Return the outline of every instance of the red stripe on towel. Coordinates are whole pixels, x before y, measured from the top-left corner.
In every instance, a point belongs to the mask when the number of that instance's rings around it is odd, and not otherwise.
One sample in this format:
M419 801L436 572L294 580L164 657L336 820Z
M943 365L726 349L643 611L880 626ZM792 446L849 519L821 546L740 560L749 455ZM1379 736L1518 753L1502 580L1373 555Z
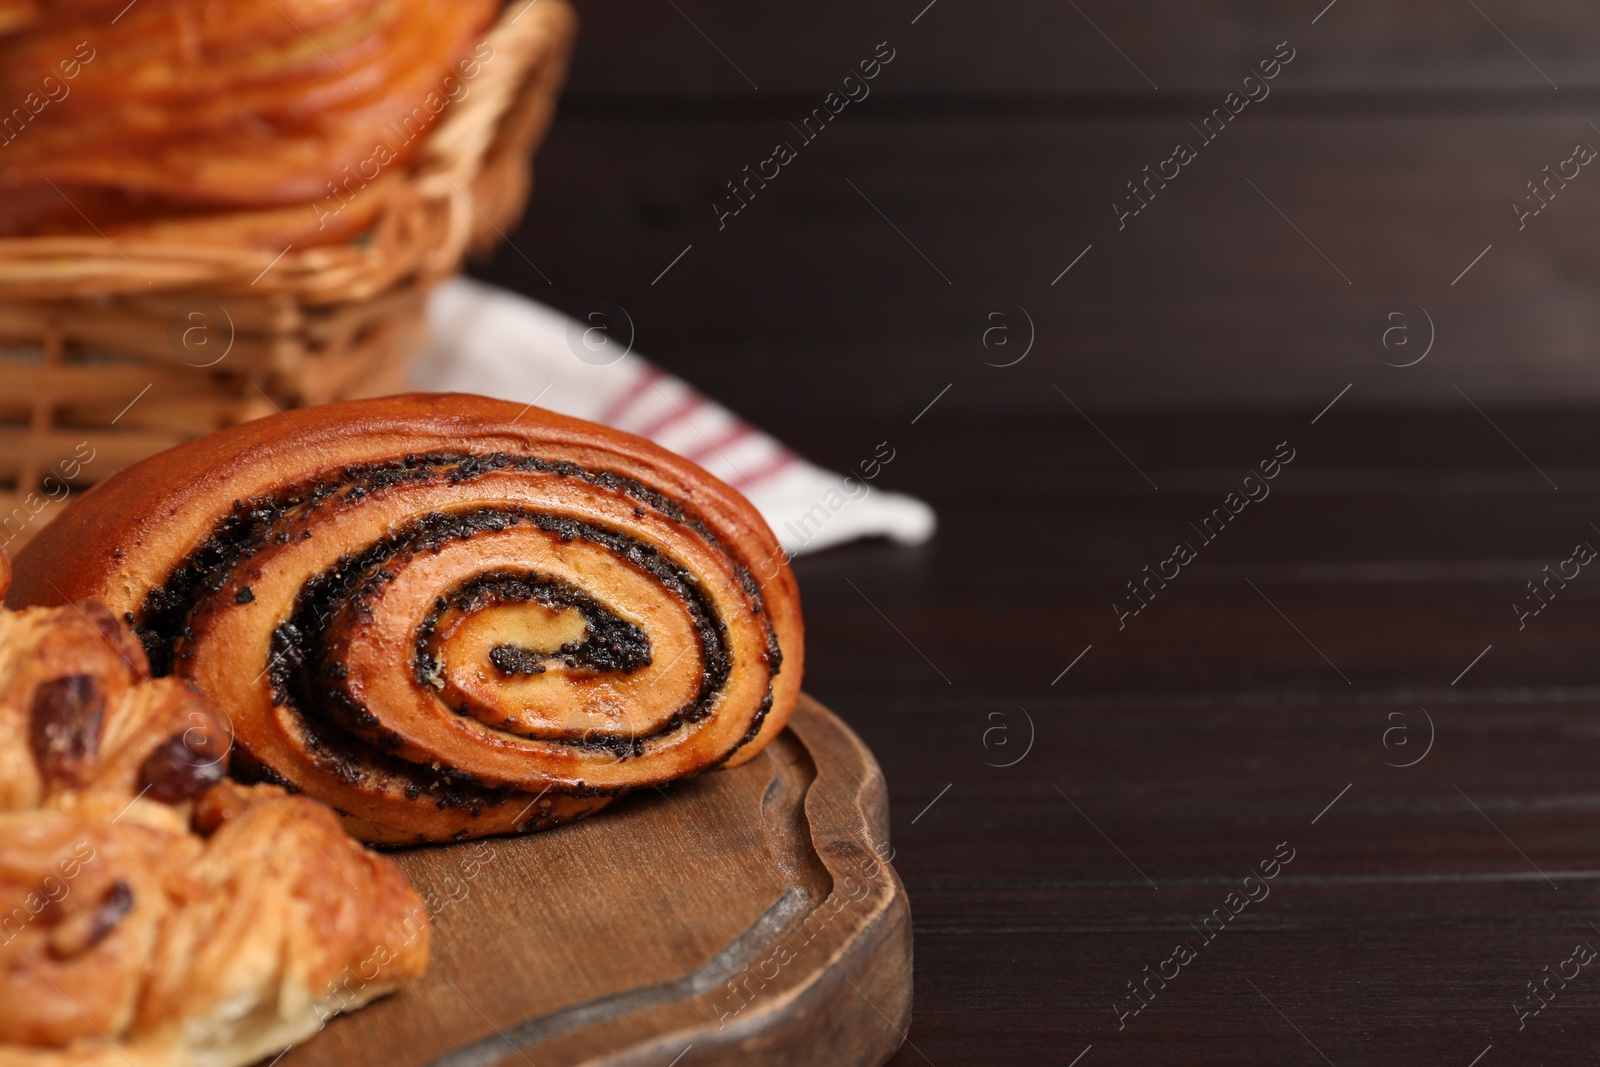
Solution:
M610 403L595 420L604 425L615 427L622 416L644 392L652 387L654 383L665 376L663 371L652 365L644 372L619 396Z

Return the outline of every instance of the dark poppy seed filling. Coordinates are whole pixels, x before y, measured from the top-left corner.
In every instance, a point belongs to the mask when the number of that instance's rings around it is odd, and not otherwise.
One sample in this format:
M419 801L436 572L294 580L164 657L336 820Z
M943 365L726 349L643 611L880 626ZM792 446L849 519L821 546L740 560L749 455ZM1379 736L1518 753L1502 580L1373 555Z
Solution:
M327 627L345 613L363 614L368 602L410 557L434 551L451 540L468 540L478 533L526 524L558 535L563 540L583 539L600 545L649 574L676 596L693 618L701 646L702 670L698 696L656 731L636 737L591 736L562 741L574 747L633 754L647 741L707 717L732 668L723 624L691 575L650 546L627 535L568 518L514 508L493 508L449 513L431 512L353 556L341 557L333 566L310 579L302 589L293 616L273 633L273 661L268 671L277 704L288 702L296 709L322 708L355 729L372 731L380 721L345 689L341 665L321 655L329 635ZM650 663L646 635L566 583L530 581L525 576L482 575L440 601L418 630L413 668L419 684L426 684L438 667L428 648L440 615L454 603L474 612L495 603L573 597L572 606L615 623L610 632L632 631L643 644L616 650L594 647L590 666L609 656L625 661L630 672ZM380 736L378 743L397 747L399 739Z
M459 485L492 471L506 469L551 473L579 478L596 486L625 494L693 531L707 543L726 552L717 537L699 519L687 514L683 505L631 478L608 471L591 471L570 463L497 452L483 455L436 453L412 455L384 463L352 465L343 469L340 476L309 481L271 496L235 502L232 512L217 522L211 534L169 573L161 585L150 590L137 617L132 621L157 677L172 673L174 647L190 635L189 616L197 602L224 587L240 565L267 543L287 540L286 519L302 510L310 511L337 494L353 502L373 492L404 483L441 479ZM764 616L764 605L759 586L749 569L732 560L740 583L755 610ZM769 620L767 624L769 668L775 676L781 667L782 654Z
M352 785L386 777L405 781L406 795L473 812L515 795L515 791L489 786L450 766L410 762L389 754L403 743L347 689L344 666L328 652L341 618L362 618L371 600L411 559L483 533L525 526L598 546L632 569L646 574L688 613L703 664L696 695L647 735L547 739L575 750L604 750L623 760L641 753L645 742L708 717L733 668L726 629L715 605L692 574L650 544L617 530L554 514L508 505L421 514L310 578L301 587L290 618L272 632L267 670L274 702L299 722L308 755ZM157 675L171 674L187 655L198 613L225 610L214 595L251 579L247 569L257 551L314 536L317 512L358 506L364 497L404 484L462 484L500 470L529 471L582 480L648 507L724 554L728 553L706 526L680 503L625 476L527 456L434 453L351 467L266 497L237 502L206 539L147 594L136 627ZM585 624L584 637L550 653L502 643L487 653L488 664L505 677L537 675L557 661L571 668L627 674L652 665L649 635L568 582L530 571L482 574L441 595L415 636L412 672L425 685L440 667L431 645L434 629L447 609L469 612L500 604L535 603L554 609L577 609ZM783 660L757 584L748 569L729 557L738 585L765 629L766 696L742 744L756 737L773 701L771 683ZM562 791L580 797L627 791L584 789ZM261 764L260 777L282 780L272 767ZM227 597L230 606L252 602L243 595ZM246 753L241 771L255 765Z
M512 603L536 603L555 610L574 609L582 615L586 629L585 640L566 643L549 652L503 644L491 649L489 660L502 675L532 675L546 672L550 663L559 662L570 668L630 674L652 663L649 638L639 627L621 618L571 584L554 577L530 572L477 575L448 597L441 597L421 627L415 655L415 675L419 684L429 685L440 665L428 642L446 610L470 614L491 606Z
M509 644L497 646L490 652L489 661L502 675L511 676L523 675L528 676L544 673L548 670L546 662L548 655Z

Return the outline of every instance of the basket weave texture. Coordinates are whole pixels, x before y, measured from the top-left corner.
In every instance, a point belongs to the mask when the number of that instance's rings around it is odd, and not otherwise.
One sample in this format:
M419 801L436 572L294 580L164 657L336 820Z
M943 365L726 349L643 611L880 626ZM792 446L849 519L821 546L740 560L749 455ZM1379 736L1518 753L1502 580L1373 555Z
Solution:
M519 217L531 186L530 158L553 116L573 38L575 19L565 0L512 0L478 48L487 58L408 163L366 187L346 186L375 220L359 238L338 245L271 251L232 243L70 236L0 239L0 545L14 552L43 527L71 494L142 458L230 424L307 404L394 392L404 385L409 358L422 339L424 299L435 284L457 272L467 252L489 247ZM236 231L241 216L221 216L218 231Z

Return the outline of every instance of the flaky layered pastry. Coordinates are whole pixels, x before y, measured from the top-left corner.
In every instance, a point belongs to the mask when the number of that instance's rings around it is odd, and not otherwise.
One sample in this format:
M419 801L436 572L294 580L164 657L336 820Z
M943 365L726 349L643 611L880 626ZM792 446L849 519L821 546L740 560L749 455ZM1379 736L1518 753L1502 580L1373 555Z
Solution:
M337 241L361 226L383 200L382 185L414 154L447 106L470 90L471 77L490 56L472 50L500 6L497 0L274 0L222 4L188 0L45 0L22 5L0 3L0 122L0 234L78 233L204 235L204 226L185 226L219 210L262 209L248 225L233 219L222 236L238 240ZM318 218L312 204L337 196L350 199L349 210Z
M777 542L748 501L698 467L639 438L530 407L462 395L414 395L304 409L234 427L145 461L102 483L70 507L19 559L14 603L57 603L72 596L102 599L134 624L158 672L186 677L230 712L236 736L235 772L298 789L339 809L353 834L378 842L434 841L545 828L590 813L620 794L749 759L785 724L800 688L802 632L796 584Z
M0 1067L80 1067L109 1064L218 1067L248 1064L313 1035L327 1017L383 994L425 967L430 939L426 911L399 868L348 839L336 815L320 803L271 786L245 786L223 779L230 742L226 719L180 679L149 680L143 648L103 606L79 603L0 614ZM6 564L0 552L0 590L6 585Z

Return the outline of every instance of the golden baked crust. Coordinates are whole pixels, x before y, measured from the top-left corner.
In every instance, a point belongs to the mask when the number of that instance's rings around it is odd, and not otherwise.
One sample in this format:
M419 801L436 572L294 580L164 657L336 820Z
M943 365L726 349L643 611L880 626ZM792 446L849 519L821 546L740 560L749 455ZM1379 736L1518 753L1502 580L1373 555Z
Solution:
M430 933L426 910L398 866L346 837L337 815L320 803L274 787L221 781L230 742L226 722L203 697L180 679L149 680L143 648L107 610L95 603L0 614L0 1067L118 1064L221 1067L248 1064L312 1035L329 1015L361 1005L425 969ZM0 552L0 591L8 568Z
M0 234L137 234L165 222L176 236L197 218L227 209L293 207L288 214L257 219L260 242L291 240L304 244L344 239L357 216L367 215L384 196L367 185L411 158L452 100L463 97L472 73L493 55L470 52L499 7L497 0L274 0L270 3L212 4L183 0L44 0L30 19L27 6L0 7L0 35L8 22L18 31L0 38L0 99L17 108L0 127L7 187L0 201ZM331 233L318 222L312 203L351 199L355 209Z
M0 1065L122 1062L107 1045L138 1063L244 1065L313 1036L330 1015L359 1007L426 969L430 931L425 908L396 865L356 845L325 805L272 788L225 782L206 794L204 805L224 803L235 810L206 838L52 810L0 813L0 1061Z
M41 15L37 0L0 0L0 36L17 32L37 24Z
M230 739L226 722L194 687L177 678L150 680L144 650L129 630L99 603L82 602L63 607L0 613L0 811L23 811L46 807L107 820L115 817L181 834L189 826L189 801L222 778Z
M617 794L747 760L784 726L798 696L803 654L798 591L785 556L756 510L736 492L691 463L637 437L530 407L464 395L413 395L303 409L224 430L136 465L86 493L19 557L11 601L19 606L93 597L132 617L158 668L190 679L232 715L240 769L320 797L346 814L352 832L374 841L439 840L541 828L591 812Z

